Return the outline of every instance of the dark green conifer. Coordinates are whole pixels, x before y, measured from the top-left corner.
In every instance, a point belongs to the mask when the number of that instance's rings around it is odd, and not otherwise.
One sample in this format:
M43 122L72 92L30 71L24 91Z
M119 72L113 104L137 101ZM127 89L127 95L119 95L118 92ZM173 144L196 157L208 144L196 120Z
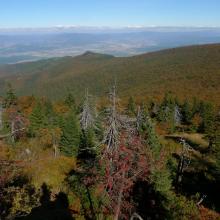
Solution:
M76 104L75 99L72 93L69 93L66 98L65 101L64 101L67 106L73 110L76 111Z
M209 147L211 152L216 155L220 155L220 154L218 154L220 151L220 114L218 114L215 118L213 123L212 130L211 129L207 136L209 140Z
M183 122L187 124L190 124L191 123L192 115L191 107L189 101L186 99L182 107Z
M74 112L72 111L63 121L62 130L62 134L60 143L61 145L61 150L65 155L70 156L76 156L77 154L80 141L80 132L79 123L76 116Z
M147 144L155 154L157 156L161 149L161 145L157 136L154 125L151 118L150 118L149 114L144 106L143 105L140 109L139 107L137 118L137 127L139 134L143 137Z
M127 114L130 116L135 116L136 114L136 105L133 97L131 95L128 101L127 112Z
M85 168L91 167L93 166L95 161L96 155L96 145L95 134L92 128L86 130L82 130L80 137L80 140L78 153L77 158L82 162L82 166L87 167Z
M159 108L159 110L157 115L157 119L161 122L169 122L174 119L173 118L175 105L175 104L174 100L170 94L165 94L164 98Z
M45 115L43 109L43 108L40 102L38 101L33 109L33 110L30 116L30 123L29 130L31 134L32 135L36 135L36 134L38 130L46 125Z
M214 115L214 109L212 104L210 103L201 102L200 109L200 114L202 118L202 122L200 126L200 131L205 133L207 134L212 132L213 131Z
M4 97L3 106L4 108L8 108L13 105L16 105L17 99L17 98L13 89L11 85L12 84L8 84L8 85L5 98Z

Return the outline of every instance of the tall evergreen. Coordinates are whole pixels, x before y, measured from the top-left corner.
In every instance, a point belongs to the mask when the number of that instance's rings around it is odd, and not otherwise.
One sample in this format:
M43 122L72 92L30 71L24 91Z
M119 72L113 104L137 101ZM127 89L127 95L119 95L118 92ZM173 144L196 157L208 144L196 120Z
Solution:
M86 166L87 167L88 165L92 166L93 162L95 161L96 153L96 141L95 130L97 130L96 124L95 109L92 104L91 101L91 97L88 92L88 90L86 90L84 100L82 107L82 110L80 116L80 120L81 132L79 148L78 154L77 158L81 160L82 166Z
M209 140L209 147L211 152L216 155L220 155L220 126L220 112L215 118L213 122L212 131L211 129L207 136Z
M150 118L149 114L144 107L143 105L139 110L138 112L137 119L137 126L139 134L143 137L147 144L151 149L153 153L155 153L156 156L160 152L161 146L157 135L155 129L154 125L151 118Z
M173 122L173 118L175 105L174 99L172 98L170 94L165 94L164 98L159 108L159 110L157 115L157 119L161 122L170 122L172 120Z
M12 84L8 84L8 85L5 98L4 97L3 106L5 108L9 108L11 106L16 105L17 99L17 98L13 89L11 85Z
M43 109L42 104L38 101L33 109L31 114L30 117L30 123L29 130L31 134L32 135L36 135L36 134L40 128L44 127L46 125L45 116Z
M73 110L76 111L76 102L74 97L72 93L69 93L66 97L64 103L65 101L65 104Z
M183 119L184 123L189 124L191 123L192 115L191 107L189 101L186 99L184 103L183 102L182 111Z
M195 97L193 98L192 109L192 115L194 115L199 112L200 103L199 102L197 98Z
M200 109L200 113L202 118L202 122L200 127L200 131L205 133L209 133L212 132L213 128L214 118L214 109L212 104L210 103L205 102L201 102Z
M130 116L135 116L136 114L136 105L133 97L131 95L128 101L127 110L127 114Z
M3 128L3 109L1 101L0 102L0 132Z
M157 119L159 122L166 123L167 127L169 131L169 132L173 133L174 132L177 125L178 125L177 120L177 116L179 112L178 102L177 98L174 99L171 95L169 93L165 95L163 100L159 108L159 110L157 113Z
M65 155L70 156L76 156L77 154L80 141L80 132L79 123L77 119L77 117L74 111L72 111L63 121L61 127L62 132L60 144L61 146L61 150Z
M155 154L158 155L158 153L159 153L161 149L161 145L158 138L157 133L156 133L154 125L150 117L147 117L146 120L144 127L145 125L145 132L146 138L145 136L147 143Z
M83 161L83 165L92 167L93 164L95 160L96 156L96 145L95 134L92 128L86 130L82 130L80 137L80 140L78 153L77 158L81 160L82 163Z

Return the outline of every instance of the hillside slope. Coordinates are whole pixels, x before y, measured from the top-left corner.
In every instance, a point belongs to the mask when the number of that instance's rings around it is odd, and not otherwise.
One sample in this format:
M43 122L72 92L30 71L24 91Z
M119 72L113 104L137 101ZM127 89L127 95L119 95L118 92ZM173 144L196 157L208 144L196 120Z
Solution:
M208 99L212 101L220 103L220 44L211 44L209 45L193 46L171 49L130 57L122 58L88 52L80 56L72 57L55 58L41 61L0 66L0 94L3 94L6 83L10 82L19 94L32 94L48 96L57 99L63 97L68 91L72 91L76 95L81 95L87 87L90 92L97 96L104 96L108 90L110 85L116 80L120 96L127 96L131 95L141 97L161 98L166 91L170 91L182 98L188 97L190 98L196 96L203 99Z

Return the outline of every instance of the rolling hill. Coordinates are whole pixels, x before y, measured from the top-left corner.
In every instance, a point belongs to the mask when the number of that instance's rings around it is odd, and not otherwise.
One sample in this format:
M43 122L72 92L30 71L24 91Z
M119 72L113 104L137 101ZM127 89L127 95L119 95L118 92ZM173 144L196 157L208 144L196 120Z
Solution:
M88 88L91 93L99 97L106 96L106 92L116 79L119 95L125 97L132 95L141 99L149 97L159 99L163 96L165 92L170 91L183 99L187 97L191 98L195 96L204 99L208 99L220 105L220 44L210 44L208 45L192 46L170 49L129 57L116 57L109 55L87 52L79 56L73 57L54 58L45 60L9 65L4 65L0 67L0 94L4 94L5 86L9 81L20 95L29 95L33 94L43 96L47 96L54 99L62 98L67 92L71 91L77 96L84 93L85 88Z

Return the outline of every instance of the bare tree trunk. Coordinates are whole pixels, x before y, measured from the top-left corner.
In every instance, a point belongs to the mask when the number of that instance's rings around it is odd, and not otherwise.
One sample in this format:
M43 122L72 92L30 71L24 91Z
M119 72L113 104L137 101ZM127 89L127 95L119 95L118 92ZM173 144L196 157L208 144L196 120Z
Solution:
M54 157L56 158L58 153L57 149L57 145L55 144L53 145L54 151Z
M203 195L201 198L196 204L198 206L203 202L206 197L206 195Z
M92 219L96 219L96 216L95 211L93 205L93 203L89 189L89 188L87 185L86 187L87 194L88 196L90 209L92 217Z
M192 149L190 145L186 143L187 142L183 139L182 138L180 142L183 146L182 151L180 156L180 160L178 166L176 180L177 188L178 186L178 184L182 182L183 175L184 171L188 166L190 163L190 152Z
M122 181L120 189L118 198L117 203L116 209L115 213L114 220L118 220L119 218L120 213L121 209L122 198L123 196L124 185L125 171L123 171L122 176Z
M184 160L182 154L178 165L176 180L176 184L178 185L182 180L183 172L183 165L184 161L182 160Z
M137 213L133 213L130 219L131 220L137 219L142 220L144 219L138 214Z
M53 146L54 152L54 157L56 158L58 155L58 151L56 138L54 132L52 135Z
M3 113L3 109L0 103L0 132L3 128L3 121L2 117Z
M12 119L11 126L11 139L14 144L15 141L15 124L13 120Z
M17 132L25 130L27 128L23 128L15 130L11 133L12 132L2 135L0 135L0 140L8 137L12 137L14 140L13 136L14 138L14 136Z
M116 89L114 85L112 92L110 92L110 98L111 104L108 120L108 128L105 132L103 144L104 142L107 146L106 151L110 153L111 153L118 149L117 148L119 133L118 129L119 125L117 112L116 107L116 101L117 97L116 96Z
M90 101L90 97L88 93L88 89L86 89L85 94L84 102L83 104L83 108L80 119L80 123L82 130L86 131L87 129L95 126L94 110L91 105Z

